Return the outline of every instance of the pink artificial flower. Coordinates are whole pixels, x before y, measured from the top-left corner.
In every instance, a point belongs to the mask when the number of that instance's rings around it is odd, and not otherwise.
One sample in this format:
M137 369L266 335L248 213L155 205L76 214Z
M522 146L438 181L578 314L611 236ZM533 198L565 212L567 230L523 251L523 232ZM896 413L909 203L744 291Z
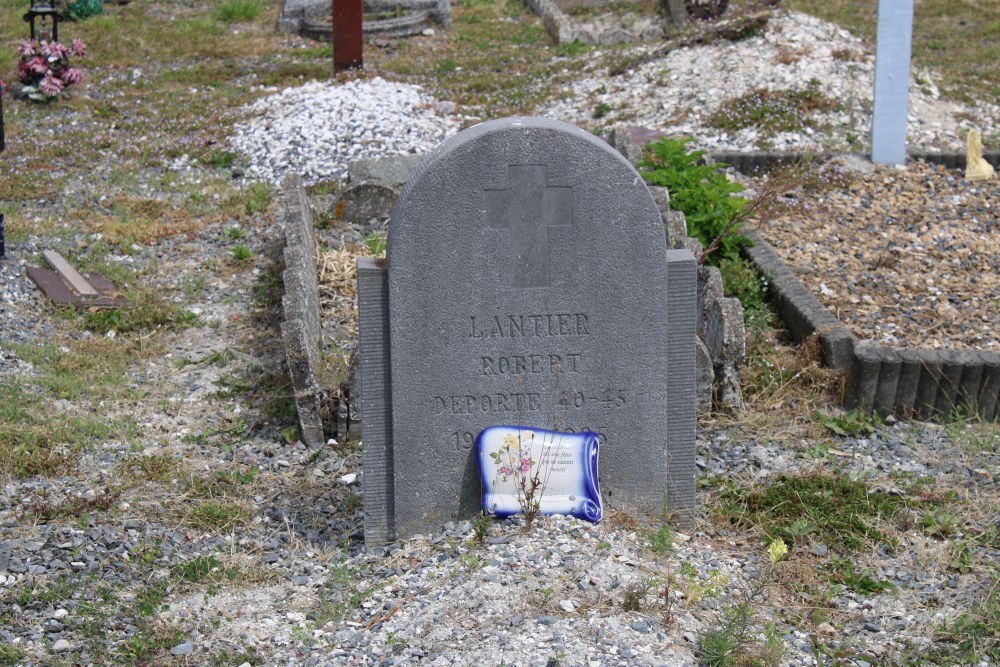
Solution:
M37 45L31 40L23 40L17 50L17 55L22 57L30 57L36 55L36 49Z
M79 83L83 80L83 74L81 70L71 67L66 67L61 73L61 80L67 85L71 85Z
M82 57L86 55L86 47L84 43L78 38L74 38L71 44L71 49L74 55Z
M49 70L48 63L45 58L39 56L35 56L28 61L27 66L31 73L37 75L45 75Z
M524 458L521 462L519 472L523 474L527 474L530 470L531 462L529 458Z
M53 97L57 96L63 91L63 85L61 81L48 72L39 84L39 89L46 94Z
M1 96L6 93L7 89L7 87L4 81L0 79L0 96Z
M498 470L499 474L506 477L512 475L513 471L510 467L506 466L501 466Z
M18 63L18 80L23 83L34 77L26 61L23 60Z
M59 42L53 42L49 43L43 42L41 48L42 54L50 59L62 59L69 55L70 51L66 46Z

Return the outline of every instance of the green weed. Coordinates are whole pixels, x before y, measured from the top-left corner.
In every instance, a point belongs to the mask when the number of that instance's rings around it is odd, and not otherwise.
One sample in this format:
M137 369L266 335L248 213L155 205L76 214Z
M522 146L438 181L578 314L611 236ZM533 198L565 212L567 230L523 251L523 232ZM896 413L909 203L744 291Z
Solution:
M881 421L876 414L866 415L864 411L859 408L855 408L842 415L827 415L816 411L813 416L828 430L837 435L859 437L872 434Z
M215 570L222 569L222 565L215 556L200 556L188 561L174 566L173 573L177 576L189 582L197 582L209 576Z
M784 653L784 644L781 634L773 623L767 623L761 629L756 619L756 601L763 591L763 586L746 591L735 603L726 606L715 623L699 633L697 640L697 650L702 662L709 667L777 667Z
M251 215L266 212L272 203L273 199L269 189L267 185L263 183L254 183L244 192L245 202L244 207L246 213Z
M806 522L815 528L810 533L833 549L857 550L866 541L892 546L895 542L892 532L892 521L905 506L905 500L893 495L871 492L864 482L839 475L816 472L798 475L782 474L772 477L759 486L747 487L731 482L724 483L718 491L718 504L713 510L714 515L733 525L744 527L759 527L768 540L780 537L793 544L802 537L802 530L788 530L797 521Z
M245 22L252 21L260 15L264 8L260 0L226 0L217 7L216 16L218 20L226 22Z
M825 567L828 574L828 579L831 583L838 584L851 591L864 595L871 595L895 590L896 586L889 581L876 579L872 570L868 568L863 568L858 572L852 563L847 557L838 557L830 560Z
M253 252L246 246L242 244L238 244L231 250L231 254L234 261L238 263L245 263L253 258Z

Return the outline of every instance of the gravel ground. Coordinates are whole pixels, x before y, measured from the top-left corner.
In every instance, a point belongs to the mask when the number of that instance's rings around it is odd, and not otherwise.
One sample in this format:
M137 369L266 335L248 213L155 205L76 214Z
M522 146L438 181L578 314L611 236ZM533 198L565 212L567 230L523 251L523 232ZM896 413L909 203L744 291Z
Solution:
M798 192L790 211L768 222L759 230L816 296L860 338L892 346L1000 350L1000 250L996 241L1000 228L1000 180L969 184L960 172L915 162L903 168L880 167L870 174L850 177L847 186L831 184Z
M187 330L159 333L154 347L133 354L126 367L130 399L100 403L55 401L51 419L83 411L137 424L130 446L111 436L81 455L78 466L61 476L0 479L0 647L7 662L28 665L157 664L194 665L695 665L697 637L719 624L750 589L759 589L749 635L757 638L771 621L784 651L779 664L903 665L930 655L931 664L960 664L964 660L932 657L949 647L941 630L996 597L998 508L996 432L957 424L946 427L902 422L874 425L844 417L825 430L822 417L791 417L757 405L731 422L705 421L699 426L698 463L705 514L689 532L672 534L671 549L653 549L658 523L614 511L598 526L550 516L527 528L513 521L496 524L479 545L469 524L451 525L374 554L362 548L359 445L333 442L318 450L287 442L279 430L286 422L263 411L259 397L265 382L282 374L274 301L261 296L276 274L277 231L268 215L245 221L243 243L254 252L251 260L233 266L227 232L236 221L222 217L192 235L111 251L108 259L148 270L142 278L199 317ZM899 498L912 504L895 523L874 517L896 548L872 537L854 551L805 531L793 544L788 558L771 569L760 533L713 510L727 484L756 489L791 472L865 481L873 494ZM97 334L68 328L23 276L24 265L39 265L41 248L75 248L97 240L91 234L8 243L9 258L0 261L0 381L33 382L37 374L19 345L69 345ZM184 183L211 178L207 166L178 161ZM831 562L854 573L851 586L832 582ZM297 142L287 158L293 167L316 152ZM344 228L329 233L358 239L358 231ZM397 127L375 123L392 140ZM54 205L72 209L72 193ZM154 173L135 176L156 184ZM343 154L330 163L343 169Z

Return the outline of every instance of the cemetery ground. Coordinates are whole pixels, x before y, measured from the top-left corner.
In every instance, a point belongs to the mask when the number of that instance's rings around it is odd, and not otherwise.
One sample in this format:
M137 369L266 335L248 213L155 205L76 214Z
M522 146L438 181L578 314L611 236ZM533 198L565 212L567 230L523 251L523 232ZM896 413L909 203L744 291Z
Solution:
M61 28L87 42L86 81L71 98L43 107L5 98L8 149L1 155L0 207L7 217L7 256L0 269L0 664L417 664L742 664L905 665L996 664L1000 657L998 427L958 413L939 424L887 423L836 408L841 380L819 366L815 348L788 346L765 309L752 318L742 411L702 416L698 432L701 520L685 533L667 528L661 519L611 511L600 526L547 517L529 528L512 523L442 526L439 533L407 542L387 556L361 552L360 446L350 440L312 450L299 443L278 339L280 268L272 186L242 179L246 161L226 144L241 107L274 87L328 78L331 49L272 31L277 8L246 0L135 3ZM632 55L616 49L549 44L540 21L514 2L457 3L453 32L368 48L362 78L376 76L420 84L480 119L528 112L560 95L560 86L596 59L618 68ZM946 95L979 100L996 90L996 44L967 37L971 31L998 30L985 3L948 3L920 2L917 15L945 17L914 53L943 74ZM95 312L53 308L23 276L44 249L58 249L80 269L100 271L127 292L130 308ZM0 23L7 55L3 79L12 79L13 46L26 32L21 5L7 1ZM320 240L329 245L372 237L319 212ZM328 350L336 373L345 374L348 337ZM790 553L772 566L766 547L780 536ZM336 185L317 184L311 193L320 202ZM847 7L828 17L854 25Z

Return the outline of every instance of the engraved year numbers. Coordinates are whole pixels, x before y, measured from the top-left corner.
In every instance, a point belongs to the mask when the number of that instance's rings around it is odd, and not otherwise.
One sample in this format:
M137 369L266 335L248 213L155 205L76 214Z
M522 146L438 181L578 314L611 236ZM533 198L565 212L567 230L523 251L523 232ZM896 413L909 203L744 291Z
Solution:
M609 409L622 408L628 403L627 391L624 387L614 389L607 389L591 393L573 389L562 391L558 403L559 408L566 410L571 409L581 409L588 405Z
M451 443L458 451L462 452L471 450L476 438L475 434L467 431L455 431L450 434Z

